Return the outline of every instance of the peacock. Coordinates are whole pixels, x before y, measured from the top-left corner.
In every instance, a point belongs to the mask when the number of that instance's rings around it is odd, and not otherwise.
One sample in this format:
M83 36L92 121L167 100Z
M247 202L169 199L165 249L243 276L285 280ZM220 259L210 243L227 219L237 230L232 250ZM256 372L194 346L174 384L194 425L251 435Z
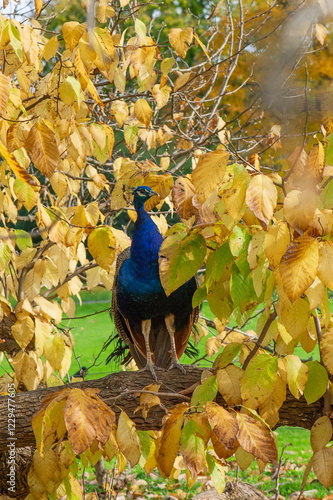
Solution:
M163 239L156 225L144 208L144 204L150 197L159 195L148 186L139 186L134 191L134 206L137 213L137 217L134 227L131 246L124 250L118 257L116 265L116 272L112 295L112 313L117 333L128 346L131 355L139 369L149 370L156 380L155 367L166 368L177 368L185 374L185 368L180 364L179 359L185 350L193 325L197 321L199 312L197 307L192 308L192 298L197 286L196 277L192 278L168 296L165 293L160 280L158 259L160 247Z

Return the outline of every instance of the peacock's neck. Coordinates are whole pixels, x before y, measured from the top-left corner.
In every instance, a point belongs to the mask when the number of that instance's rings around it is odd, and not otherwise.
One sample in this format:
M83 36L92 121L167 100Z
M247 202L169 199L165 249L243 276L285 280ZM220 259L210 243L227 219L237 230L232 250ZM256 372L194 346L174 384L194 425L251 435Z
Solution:
M134 226L131 249L131 259L135 267L138 274L147 274L155 273L158 277L158 253L163 239L157 228L156 224L152 220L148 213L145 211L144 206L136 207L137 215L137 219Z

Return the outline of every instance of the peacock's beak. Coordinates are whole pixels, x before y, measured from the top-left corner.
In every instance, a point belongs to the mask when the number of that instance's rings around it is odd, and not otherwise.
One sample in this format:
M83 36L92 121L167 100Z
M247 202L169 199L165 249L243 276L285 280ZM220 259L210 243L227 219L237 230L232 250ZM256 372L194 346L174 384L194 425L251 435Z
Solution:
M150 193L150 197L155 196L156 196L160 197L159 193L155 192L156 191L151 191Z

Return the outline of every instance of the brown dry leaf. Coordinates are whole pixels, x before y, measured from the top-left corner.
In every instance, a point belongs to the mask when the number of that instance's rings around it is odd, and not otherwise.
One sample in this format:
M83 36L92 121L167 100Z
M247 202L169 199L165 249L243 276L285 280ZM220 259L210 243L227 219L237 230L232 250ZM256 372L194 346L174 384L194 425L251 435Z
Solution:
M65 412L64 412L66 428L68 432L68 438L73 450L76 454L80 454L87 450L96 438L98 427L98 410L96 406L89 396L83 391L77 388L71 390L67 397Z
M290 301L293 302L301 297L301 296L313 282L316 276L319 261L318 244L317 240L308 236L301 236L289 244L279 266L283 287Z
M261 422L245 414L237 413L237 418L239 429L237 436L237 439L241 447L247 452L252 454L266 463L270 462L277 466L278 461L277 448L276 443L269 429Z
M235 444L236 437L238 432L238 425L237 420L234 415L233 415L223 408L216 403L212 402L207 402L205 407L209 425L211 426L212 430L223 445L226 449L230 450L234 448Z
M163 433L161 438L160 445L156 458L159 466L165 475L169 476L172 470L175 460L178 455L181 435L181 430L183 425L184 413L190 407L186 402L178 405L174 408L163 429Z
M192 202L193 197L195 193L195 189L190 179L186 177L179 177L176 181L172 190L172 200L174 204L176 211L180 218L186 220L196 215L197 211Z
M246 193L246 203L249 209L252 210L258 219L268 226L269 223L273 215L277 200L277 190L272 180L267 176L258 174L252 177L250 180L249 186Z

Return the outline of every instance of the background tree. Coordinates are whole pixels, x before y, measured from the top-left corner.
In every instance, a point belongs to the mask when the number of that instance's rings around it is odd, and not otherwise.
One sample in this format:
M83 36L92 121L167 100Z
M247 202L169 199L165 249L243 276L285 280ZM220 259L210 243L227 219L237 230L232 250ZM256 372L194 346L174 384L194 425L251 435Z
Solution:
M270 428L287 423L312 428L311 440L314 454L309 466L328 489L333 483L333 447L326 447L332 436L330 397L333 368L332 348L333 334L328 295L333 286L332 255L332 171L333 89L327 77L331 71L332 8L324 1L257 2L219 3L201 9L199 3L177 5L187 15L167 28L162 8L124 0L114 4L103 0L86 6L86 21L50 19L40 0L35 1L36 18L29 21L8 16L1 17L0 132L0 210L1 214L0 271L1 348L12 367L15 390L33 392L16 396L25 420L37 409L31 427L20 428L18 446L37 443L29 475L30 499L64 495L64 491L80 497L75 458L79 454L84 463L117 457L118 467L137 464L142 454L147 474L157 466L164 475L174 475L180 449L190 482L201 472L210 474L217 491L223 491L225 460L234 454L242 467L256 458L261 467L270 462L277 465L277 450ZM160 275L166 293L170 293L203 268L201 284L194 297L194 306L208 301L218 334L206 341L207 356L219 353L210 372L190 368L181 383L184 389L203 378L190 399L187 395L172 396L168 419L161 431L161 402L171 397L142 375L121 374L118 394L96 393L90 382L55 393L49 386L56 375L59 386L71 364L73 341L70 331L60 327L61 317L75 315L75 295L102 285L111 291L117 254L131 243L125 231L135 214L129 205L131 189L143 183L158 192L161 198L149 200L148 207L165 238L160 254ZM139 406L146 421L131 409L121 392L127 379L127 390L141 393ZM321 360L304 363L294 352L299 343L308 354L319 346ZM133 420L122 410L117 424L111 405L118 402ZM181 390L171 374L160 375L176 391ZM248 319L257 316L256 332L245 330ZM6 406L14 389L8 384L2 403ZM137 434L134 423L155 431ZM102 379L94 388L110 388ZM281 419L286 407L295 409ZM40 397L48 395L40 409Z

